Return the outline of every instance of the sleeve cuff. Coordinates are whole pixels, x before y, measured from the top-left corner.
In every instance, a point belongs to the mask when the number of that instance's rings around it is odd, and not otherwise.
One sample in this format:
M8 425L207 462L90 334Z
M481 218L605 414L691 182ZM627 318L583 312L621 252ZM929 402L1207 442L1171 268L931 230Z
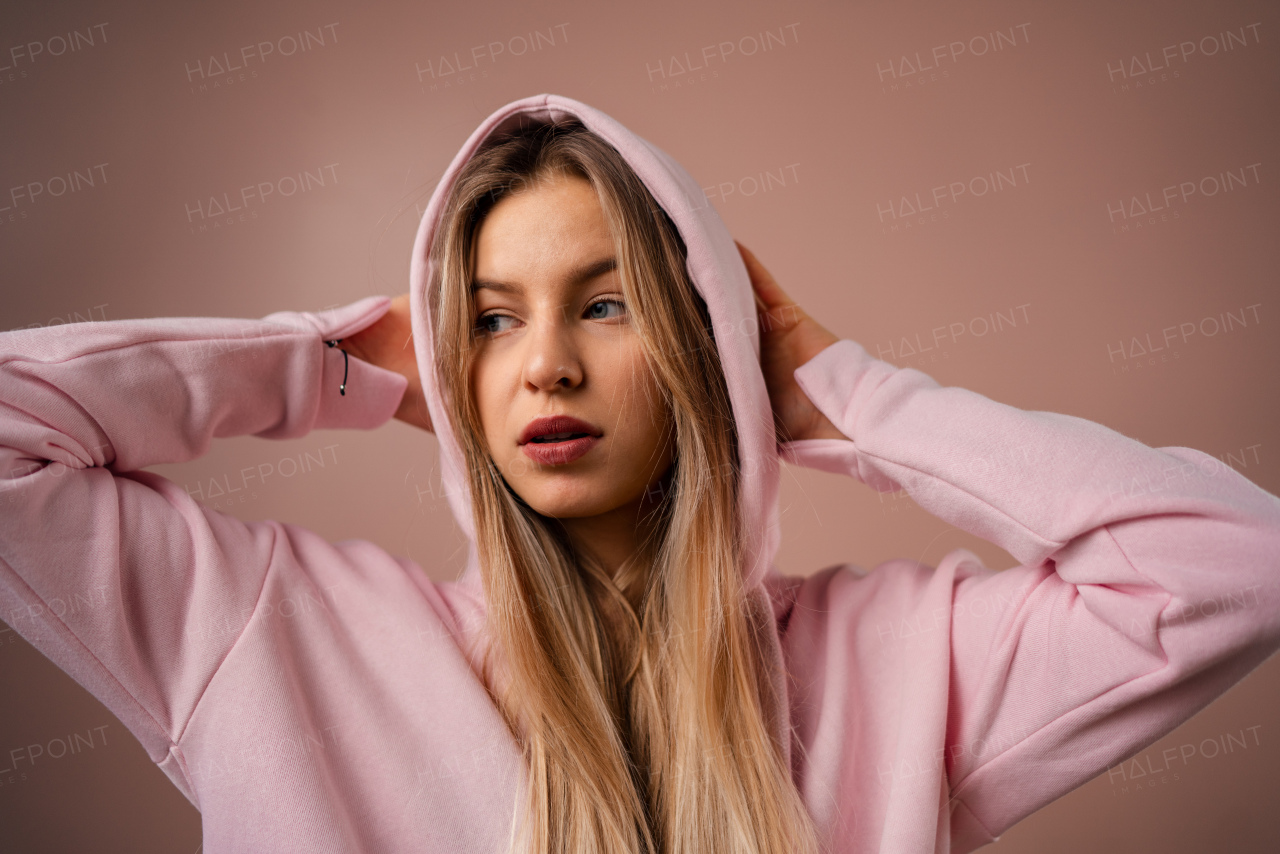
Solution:
M897 368L870 356L861 345L854 341L845 339L833 343L795 371L794 376L801 389L815 406L849 439L854 440L855 416L871 393Z
M314 345L322 349L323 368L320 401L313 429L370 429L382 425L394 415L408 386L408 380L399 373L376 366L346 353L339 347L330 347L324 342L349 336L375 323L389 310L392 300L386 296L370 296L340 307L319 312L278 312L263 319L318 333L319 339Z
M371 429L381 425L393 417L408 386L408 379L399 373L379 367L344 353L341 349L320 342L316 345L323 348L324 367L319 408L313 428L344 429ZM344 372L346 377L345 396L342 392Z
M847 439L818 439L794 441L779 447L782 458L790 463L832 473L847 474L881 492L901 490L897 482L862 463L855 431L859 414L865 411L869 400L882 383L900 369L870 356L861 345L851 340L840 340L829 346L793 373L802 391Z

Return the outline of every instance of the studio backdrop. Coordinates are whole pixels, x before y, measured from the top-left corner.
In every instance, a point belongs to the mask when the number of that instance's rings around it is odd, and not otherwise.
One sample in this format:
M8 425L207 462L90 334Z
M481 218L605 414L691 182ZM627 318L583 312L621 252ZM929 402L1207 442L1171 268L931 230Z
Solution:
M692 173L729 228L817 320L880 358L1023 409L1059 412L1097 421L1149 445L1195 447L1273 493L1280 492L1280 141L1280 8L1270 2L817 2L475 2L147 3L5 3L0 14L0 330L18 330L160 316L262 317L279 310L322 310L369 295L406 293L413 236L437 179L476 125L501 105L532 94L557 93L599 108L670 154ZM1179 729L1016 826L996 844L1006 853L1280 851L1280 660L1272 659ZM197 852L201 817L114 716L20 637L21 612L0 614L0 843L9 852ZM193 463L154 467L208 506L240 518L297 522L333 540L361 537L425 565L461 572L465 553L441 491L433 437L395 421L373 431L317 431L297 440L226 439ZM904 556L932 565L962 547L997 569L1015 565L1012 556L925 513L904 493L878 493L847 478L788 467L783 473L781 571L796 574L843 562L867 568ZM290 744L244 744L238 768L258 774L290 751L324 750L341 732L299 732ZM270 603L278 620L326 606L322 598ZM1248 592L1194 605L1206 612L1253 605ZM880 641L899 644L927 626L880 625ZM1035 467L1012 447L1007 458L973 465ZM1116 479L1116 494L1161 487ZM88 590L64 608L93 608L95 591Z

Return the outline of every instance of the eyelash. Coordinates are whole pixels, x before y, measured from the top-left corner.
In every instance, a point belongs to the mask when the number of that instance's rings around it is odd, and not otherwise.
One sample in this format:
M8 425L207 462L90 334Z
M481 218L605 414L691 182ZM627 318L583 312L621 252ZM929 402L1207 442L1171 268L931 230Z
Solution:
M614 320L626 311L626 303L619 299L609 298L603 298L596 300L589 304L584 312L584 317L588 314L598 305L615 305L620 309L619 314L613 317L591 318L601 320ZM495 313L488 313L480 316L477 320L475 326L475 331L480 334L498 334L501 330L490 329L487 324L490 320L501 318L510 318L510 315Z

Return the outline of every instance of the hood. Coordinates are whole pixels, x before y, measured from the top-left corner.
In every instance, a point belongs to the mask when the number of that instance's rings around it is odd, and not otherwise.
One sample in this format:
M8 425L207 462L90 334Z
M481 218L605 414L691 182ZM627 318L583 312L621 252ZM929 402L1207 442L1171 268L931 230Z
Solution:
M744 541L744 572L749 590L769 575L779 542L778 508L779 462L772 412L759 362L759 340L754 297L746 268L727 228L691 175L667 154L600 110L566 97L544 94L513 101L494 112L472 133L448 167L432 195L417 232L411 264L411 312L417 359L431 418L439 444L442 484L457 522L470 544L467 566L458 583L479 590L480 583L470 496L461 449L451 428L435 372L427 288L435 261L427 255L450 188L465 163L485 146L492 134L533 122L574 117L617 149L675 223L687 247L687 273L708 307L736 421L742 473L740 512Z

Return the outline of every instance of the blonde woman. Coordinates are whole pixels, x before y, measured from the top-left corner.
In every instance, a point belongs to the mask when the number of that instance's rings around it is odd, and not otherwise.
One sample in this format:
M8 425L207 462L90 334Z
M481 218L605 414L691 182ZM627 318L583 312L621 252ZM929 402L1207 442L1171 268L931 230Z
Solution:
M370 297L329 313L282 312L257 321L169 319L96 323L76 334L0 336L0 605L17 630L112 709L202 814L206 851L968 852L1183 722L1280 647L1280 501L1208 456L1186 448L1152 449L1087 420L1018 410L872 358L855 341L839 341L788 298L751 253L735 244L691 177L674 161L600 111L562 96L540 95L505 105L474 131L440 182L418 230L407 297ZM446 495L473 549L459 581L433 584L420 567L360 540L331 543L294 524L241 522L205 507L143 466L195 458L218 436L296 437L322 427L374 428L393 416L436 433ZM934 567L894 560L867 572L840 566L802 577L777 570L779 460L851 475L879 490L904 488L929 512L1004 547L1023 565L996 573L961 549ZM310 599L324 605L280 619L279 602ZM94 607L68 607L84 589L100 591Z

